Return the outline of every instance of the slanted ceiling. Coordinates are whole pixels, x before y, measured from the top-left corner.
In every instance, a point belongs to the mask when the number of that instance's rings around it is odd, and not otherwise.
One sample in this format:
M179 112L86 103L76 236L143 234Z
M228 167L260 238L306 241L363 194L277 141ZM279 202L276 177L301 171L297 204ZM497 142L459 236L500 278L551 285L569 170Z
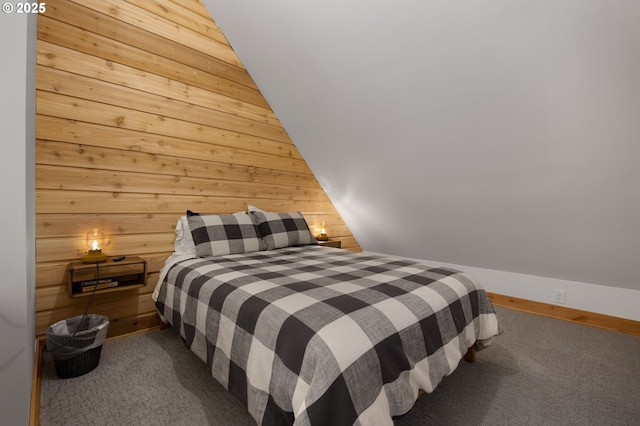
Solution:
M110 335L119 335L159 324L150 296L165 258L172 253L176 220L188 209L205 213L230 213L245 210L249 203L270 211L302 211L315 233L323 220L331 237L342 239L343 248L360 251L359 245L310 170L305 161L203 5L195 0L156 1L140 0L52 0L46 2L47 14L38 15L36 153L36 308L37 334L41 335L51 323L83 313L89 298L68 298L65 273L68 262L78 260L86 250L85 234L94 227L102 228L110 242L103 250L110 255L140 256L148 261L149 280L146 288L96 295L89 310L110 317Z
M362 246L366 250L463 265L639 290L640 216L640 142L640 25L640 2L633 0L556 1L500 0L490 2L433 0L386 1L285 1L203 0Z

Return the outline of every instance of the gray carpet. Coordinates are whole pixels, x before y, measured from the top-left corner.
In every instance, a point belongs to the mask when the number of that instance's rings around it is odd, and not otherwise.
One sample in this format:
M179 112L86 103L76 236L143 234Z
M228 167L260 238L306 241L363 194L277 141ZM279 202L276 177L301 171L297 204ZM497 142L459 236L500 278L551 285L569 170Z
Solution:
M457 370L440 384L434 393L421 398L410 412L396 422L396 426L428 425L640 425L640 337L617 333L501 308L496 308L506 331L491 347L478 353L477 363L462 362ZM174 330L154 331L105 342L98 368L82 376L63 380L57 378L50 354L45 354L41 390L41 425L255 425L243 407L210 377L207 366L188 351Z

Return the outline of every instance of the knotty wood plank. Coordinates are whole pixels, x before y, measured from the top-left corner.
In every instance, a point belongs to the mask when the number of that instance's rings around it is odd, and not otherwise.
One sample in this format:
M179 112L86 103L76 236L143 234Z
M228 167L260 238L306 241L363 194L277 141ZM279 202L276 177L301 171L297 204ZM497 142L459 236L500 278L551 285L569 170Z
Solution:
M188 209L195 211L211 213L243 211L248 203L262 207L271 211L287 211L298 210L303 212L324 213L330 213L334 211L334 207L328 202L296 200L274 200L266 198L242 199L208 196L201 196L167 195L108 192L65 191L36 189L36 213L94 214L98 212L105 214L171 212L182 215Z
M184 212L171 214L166 213L144 214L53 214L41 213L36 216L36 231L40 238L75 238L81 240L85 238L86 232L78 232L78 230L88 230L97 227L108 233L110 238L118 238L122 235L135 234L143 238L140 234L149 233L174 233L176 223L179 217L185 214ZM303 213L313 235L319 234L322 221L324 222L330 237L338 238L350 236L349 230L337 214L323 214ZM214 212L221 214L236 213L236 211ZM55 275L52 270L46 275ZM148 264L148 270L153 270Z
M184 158L177 158L168 156L85 145L81 145L43 140L39 140L36 149L37 164L85 168L100 168L104 170L123 171L129 171L134 167L138 170L146 173L185 177L213 178L221 180L254 182L268 184L290 185L317 189L321 187L313 175L278 171L255 167Z
M342 241L342 248L348 250L357 252L361 252L362 250L356 240L353 236L341 236L340 238Z
M221 43L207 36L204 36L191 28L183 25L177 25L164 17L165 13L161 15L153 13L135 6L130 2L124 2L120 0L69 0L86 6L101 13L167 39L172 40L183 45L224 61L234 66L243 67L242 63L227 43ZM161 11L160 7L156 10Z
M37 65L63 71L67 71L68 75L82 75L92 79L110 83L144 92L151 93L171 99L175 99L191 104L198 105L241 117L277 126L281 125L274 113L267 107L263 107L240 101L231 97L143 71L133 67L107 60L38 39L37 50ZM52 91L57 91L57 85L60 81L52 81L51 86Z
M138 234L148 232L173 232L179 215L170 213L138 214L106 214L100 213L79 215L75 214L53 214L43 213L37 215L35 223L37 235L43 238L58 237L84 237L87 232L78 232L78 230L88 230L96 227L110 231L111 236L130 234Z
M161 324L160 318L155 310L154 311L142 314L138 314L117 318L110 320L110 323L108 331L108 337L117 337L138 332L159 328Z
M215 127L220 129L285 143L293 150L293 145L288 135L282 127L259 122L232 114L227 113L158 95L132 89L126 87L56 70L48 67L40 67L37 74L37 88L52 93L53 102L57 102L53 94L69 95L69 99L84 99L107 105L109 109L115 106L122 107L124 112L118 114L123 117L130 110L151 114L163 121L168 118ZM302 158L298 153L297 158ZM41 111L44 115L47 111Z
M135 109L125 108L114 105L43 91L38 91L36 107L39 114L60 118L71 119L94 124L143 132L156 135L202 142L208 144L251 151L258 151L273 155L300 160L303 159L295 146L287 142L283 143L279 141L267 139L265 134L259 137L248 134L229 130L198 122L194 122L143 112ZM278 134L270 132L270 137Z
M48 140L119 149L126 151L165 155L180 158L187 158L231 164L235 164L279 171L306 174L312 174L305 161L297 158L282 157L268 153L264 153L202 142L176 138L139 131L83 122L70 119L37 115L36 137L40 140Z
M120 255L145 257L145 255L161 252L172 252L174 247L175 233L153 233L118 235L120 236L110 238L110 243L104 247L103 252L110 256ZM87 250L85 236L78 236L76 237L37 238L36 243L36 262L57 262L74 259L79 259ZM104 234L110 234L108 229Z
M258 89L244 67L230 64L213 56L206 54L170 39L156 35L145 30L94 10L82 4L78 4L68 1L63 2L56 1L47 4L47 16L58 21L73 25L78 22L78 28L112 39L116 39L128 45L175 61L227 79L251 88ZM217 34L221 34L214 23L210 21ZM226 50L231 50L225 38L222 43L227 46ZM217 43L221 40L212 39Z
M187 9L188 9L197 14L208 19L213 19L207 9L204 5L200 0L171 0L172 2L177 4Z
M217 196L222 197L252 199L262 196L274 199L293 200L314 200L326 197L321 188L307 188L236 181L159 175L139 172L116 172L93 169L83 169L54 166L36 165L36 189L53 189L77 191L117 191L134 193Z
M133 315L143 315L149 313L155 312L155 307L152 298L147 294L137 295L129 294L126 298L123 294L135 292L136 290L120 291L117 303L113 303L113 300L105 301L105 297L109 294L101 294L97 293L91 306L93 312L98 312L114 320ZM51 310L39 311L36 314L36 335L42 335L46 333L46 328L50 325L58 321L82 314L87 301L83 304L68 306Z
M229 42L208 13L205 16L200 9L199 13L184 5L174 2L163 0L127 0L127 2L132 4L153 14L160 16L170 22L174 22L178 26L187 28L194 32L227 46L231 50Z
M117 214L107 213L79 214L59 213L38 213L35 223L37 235L43 238L58 237L79 237L84 238L86 231L98 227L102 229L109 230L111 235L139 234L145 232L174 232L177 219L185 213L186 207L182 212L172 213L153 213L137 214L123 213ZM351 235L349 230L337 213L328 213L318 214L314 212L302 212L313 234L318 234L322 222L324 221L330 237L339 237ZM206 213L213 214L228 214L246 210L246 203L241 209L233 210L226 210ZM297 204L289 207L297 207ZM330 205L327 200L326 205Z
M51 19L42 14L38 18L38 39L79 51L114 62L121 63L151 73L215 92L266 108L268 108L268 104L258 90L234 82L153 53L135 48L127 44Z
M58 285L66 281L66 277L65 273L68 262L66 261L45 263L41 262L36 265L36 288L44 287L52 285Z

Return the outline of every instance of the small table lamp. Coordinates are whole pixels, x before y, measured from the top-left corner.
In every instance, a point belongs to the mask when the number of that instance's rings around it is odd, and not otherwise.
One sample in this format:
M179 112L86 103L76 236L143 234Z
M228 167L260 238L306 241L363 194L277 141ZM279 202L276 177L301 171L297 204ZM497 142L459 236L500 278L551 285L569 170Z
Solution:
M328 237L326 232L325 223L323 222L322 221L320 234L316 236L316 239L319 241L328 241Z
M86 243L89 250L82 258L83 263L98 263L106 261L108 258L107 254L102 253L101 247L104 245L105 239L104 234L98 229L96 228L86 234Z

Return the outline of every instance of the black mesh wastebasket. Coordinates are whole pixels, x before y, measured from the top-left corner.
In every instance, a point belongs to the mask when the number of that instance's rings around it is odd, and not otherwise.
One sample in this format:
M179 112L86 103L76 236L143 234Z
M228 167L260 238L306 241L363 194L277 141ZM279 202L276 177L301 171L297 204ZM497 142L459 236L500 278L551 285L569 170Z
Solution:
M59 378L72 378L85 374L96 368L99 362L102 346L107 334L109 319L105 316L94 314L84 316L80 315L72 318L60 321L48 327L46 334L47 339L46 350L51 354L55 364L56 372Z

